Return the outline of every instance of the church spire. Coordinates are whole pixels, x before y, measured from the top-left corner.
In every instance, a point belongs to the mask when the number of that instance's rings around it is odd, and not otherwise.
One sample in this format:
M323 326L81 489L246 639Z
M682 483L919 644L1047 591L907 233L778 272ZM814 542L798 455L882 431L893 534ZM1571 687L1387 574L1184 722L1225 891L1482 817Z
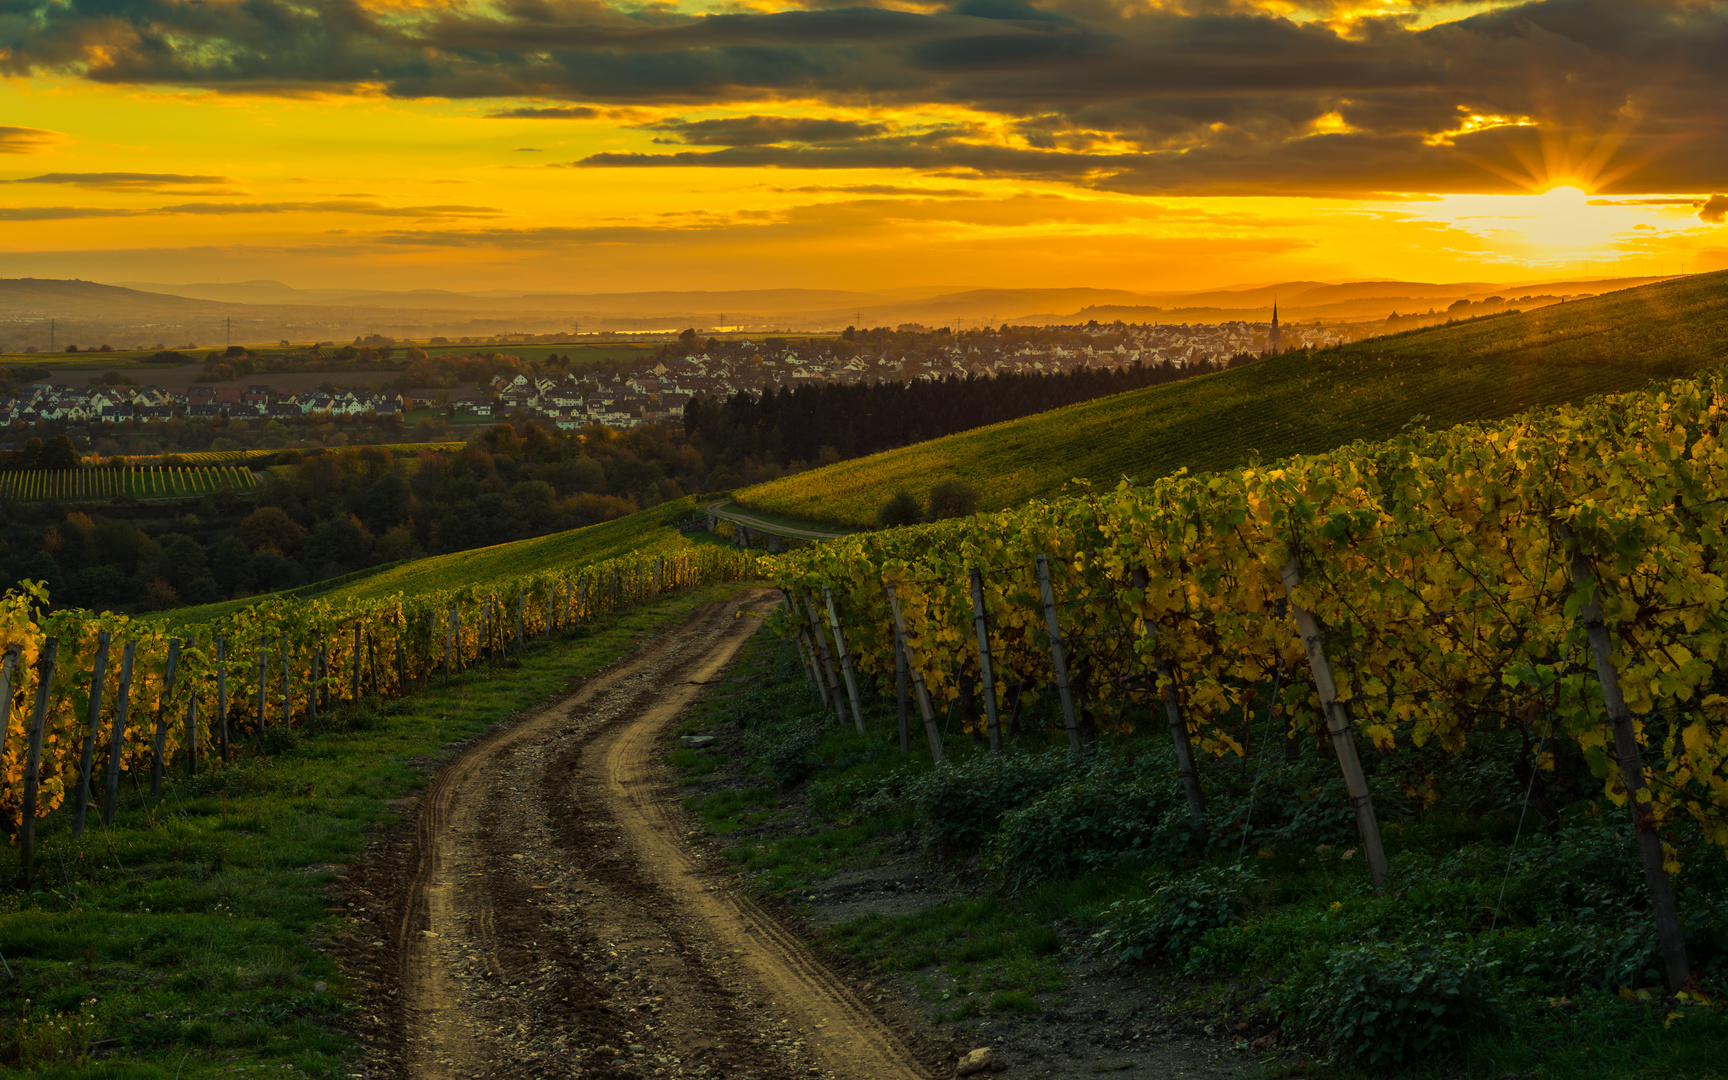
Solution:
M1281 352L1281 331L1278 318L1277 301L1275 295L1274 300L1271 328L1267 336L1267 345L1266 352L1275 355Z

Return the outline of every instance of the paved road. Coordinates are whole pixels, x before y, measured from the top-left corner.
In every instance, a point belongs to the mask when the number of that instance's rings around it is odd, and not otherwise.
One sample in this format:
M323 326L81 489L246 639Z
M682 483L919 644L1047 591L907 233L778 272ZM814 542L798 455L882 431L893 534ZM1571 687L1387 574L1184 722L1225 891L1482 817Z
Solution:
M851 534L846 532L798 528L772 523L737 508L726 499L721 499L706 506L705 511L722 519L747 526L752 530L780 536L814 540L839 538Z

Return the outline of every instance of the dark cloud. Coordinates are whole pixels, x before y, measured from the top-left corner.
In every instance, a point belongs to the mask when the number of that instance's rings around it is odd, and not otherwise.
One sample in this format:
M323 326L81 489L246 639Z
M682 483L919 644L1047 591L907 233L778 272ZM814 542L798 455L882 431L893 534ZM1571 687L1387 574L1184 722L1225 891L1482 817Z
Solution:
M39 152L64 139L60 133L43 129L0 125L0 154L25 154Z
M772 189L784 193L835 193L878 196L906 196L924 198L980 198L980 192L957 188L931 188L886 184L851 184L847 185L803 185L795 187L781 187Z
M737 117L694 121L673 120L644 126L649 130L670 133L675 138L654 141L713 146L751 146L790 143L799 144L838 144L882 135L890 130L888 124L835 119L750 115Z
M1712 194L1699 208L1697 216L1701 221L1713 224L1721 224L1728 219L1728 196L1720 194Z
M5 181L18 184L50 184L109 190L124 190L147 191L185 186L206 187L232 184L237 182L226 176L164 173L112 172L91 173L51 173Z
M504 213L498 208L449 204L441 205L394 207L357 200L321 200L317 201L254 203L185 203L144 209L101 207L0 207L0 220L27 221L63 220L91 218L140 217L174 214L209 216L319 212L427 220L437 219L494 217Z
M1224 0L1152 6L1127 0L963 0L946 11L914 12L821 3L779 12L687 16L659 6L625 10L594 0L504 0L492 5L371 8L357 0L0 0L0 74L54 73L102 82L296 94L378 88L393 96L538 101L489 114L500 118L591 119L630 105L736 109L751 116L662 123L661 136L714 152L599 156L587 164L725 166L746 163L848 168L875 163L946 174L1051 177L1131 191L1328 193L1513 190L1532 162L1567 160L1592 167L1591 146L1612 135L1597 187L1623 192L1711 191L1728 176L1728 145L1720 103L1728 93L1728 25L1718 0L1537 0L1418 30L1397 19L1359 19L1344 33L1323 22L1297 23ZM989 133L947 138L865 122L773 116L772 102L790 100L883 109L965 110L998 120Z
M601 115L600 110L583 106L560 106L558 107L520 107L488 113L487 118L558 119L592 119Z

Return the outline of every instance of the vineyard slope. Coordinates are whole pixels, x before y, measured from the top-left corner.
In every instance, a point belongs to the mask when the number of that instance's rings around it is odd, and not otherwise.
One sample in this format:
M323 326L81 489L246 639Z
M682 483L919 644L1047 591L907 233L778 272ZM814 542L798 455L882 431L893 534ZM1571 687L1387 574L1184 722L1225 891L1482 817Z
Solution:
M1654 378L1675 378L1728 359L1728 272L1718 272L1625 290L1578 302L1377 338L1313 353L1289 353L1254 365L1079 404L805 472L746 489L736 497L742 507L802 518L869 526L879 506L900 488L921 496L942 479L960 478L978 488L982 509L1002 509L1058 493L1072 477L1110 486L1125 475L1145 481L1180 469L1221 470L1243 463L1255 452L1267 459L1323 451L1356 439L1384 439L1419 415L1435 430L1465 421L1502 418L1532 407L1577 401L1591 394L1638 389Z
M697 512L696 498L686 497L608 522L544 536L418 559L360 576L356 580L319 595L334 600L360 602L378 600L399 592L409 595L474 585L530 574L543 569L571 568L630 554L669 554L692 544L672 527ZM166 620L178 626L206 623L259 601L260 596L175 610L166 614Z

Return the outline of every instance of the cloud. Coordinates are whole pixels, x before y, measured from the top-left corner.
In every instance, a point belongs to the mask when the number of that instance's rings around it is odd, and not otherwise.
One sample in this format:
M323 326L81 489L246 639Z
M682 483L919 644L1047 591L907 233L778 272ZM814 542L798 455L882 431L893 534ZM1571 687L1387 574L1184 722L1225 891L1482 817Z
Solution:
M601 115L600 110L583 106L559 106L557 107L519 107L485 114L489 118L554 119L592 119Z
M73 173L57 172L16 179L4 182L18 184L41 184L75 186L83 188L114 191L155 192L185 187L222 188L238 182L227 176L165 173L118 172Z
M504 214L499 208L453 204L393 207L374 202L355 200L321 200L317 201L253 203L184 203L144 209L130 208L63 206L49 207L0 207L0 220L35 221L125 217L144 217L169 214L208 216L301 213L338 213L397 218L433 219L494 217Z
M1721 224L1728 219L1728 196L1720 194L1713 194L1702 204L1698 211L1697 216L1701 221L1712 224Z
M775 187L770 190L783 193L838 193L880 196L904 196L934 198L975 198L982 197L980 192L956 188L931 188L886 184L851 184L847 185L805 185L794 187Z
M646 129L673 134L674 139L656 139L655 142L674 142L690 145L726 146L749 146L790 143L801 144L836 144L871 138L887 133L890 129L886 123L854 121L839 119L790 117L762 115L743 116L696 121L672 120L646 125Z
M884 166L928 172L1042 178L1133 192L1338 194L1509 190L1556 180L1548 169L1595 169L1596 188L1623 193L1711 190L1728 174L1728 124L1718 103L1728 94L1728 27L1718 0L1529 0L1454 19L1432 4L1434 17L1296 21L1242 0L964 0L949 9L912 11L853 5L687 15L667 5L615 6L601 0L460 0L428 5L370 5L357 0L104 0L99 4L12 0L0 27L0 75L67 75L105 84L171 86L250 94L381 93L400 98L546 101L490 113L495 118L596 119L626 108L733 110L747 115L664 121L650 128L660 138L717 153L593 158L589 165L732 167L752 148L786 167ZM985 131L940 139L886 122L771 115L780 101L838 109L868 105L884 115L972 115ZM1343 6L1322 0L1324 14L1343 16Z
M41 152L56 143L63 141L65 137L59 133L44 129L0 125L0 154L28 154Z

